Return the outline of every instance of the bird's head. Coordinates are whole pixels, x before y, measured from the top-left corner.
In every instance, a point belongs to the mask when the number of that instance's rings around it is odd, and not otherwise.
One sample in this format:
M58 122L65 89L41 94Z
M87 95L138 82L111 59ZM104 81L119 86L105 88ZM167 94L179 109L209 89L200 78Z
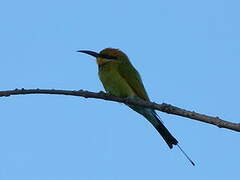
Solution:
M127 55L118 49L110 48L105 48L99 53L93 52L95 51L82 50L76 51L79 52L84 53L92 56L96 58L97 64L100 65L110 62L117 62L115 63L123 62L127 60L128 62L128 58Z

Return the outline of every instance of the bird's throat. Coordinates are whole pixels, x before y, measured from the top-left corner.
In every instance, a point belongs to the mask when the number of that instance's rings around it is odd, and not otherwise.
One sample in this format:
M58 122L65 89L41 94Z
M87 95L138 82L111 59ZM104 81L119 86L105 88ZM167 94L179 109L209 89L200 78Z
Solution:
M97 58L97 62L98 66L101 66L107 63L111 62L111 61L100 58Z

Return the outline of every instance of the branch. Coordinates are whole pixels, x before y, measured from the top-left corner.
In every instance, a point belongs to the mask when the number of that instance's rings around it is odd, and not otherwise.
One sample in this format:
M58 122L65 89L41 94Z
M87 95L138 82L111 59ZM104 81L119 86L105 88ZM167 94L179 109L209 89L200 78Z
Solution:
M101 99L123 103L129 105L133 105L151 108L154 109L167 113L177 115L188 118L196 120L214 125L218 126L220 128L225 128L240 132L240 123L236 123L225 121L219 118L197 113L193 111L190 111L173 106L169 104L161 103L163 104L157 104L153 102L148 102L141 100L136 100L128 98L121 98L107 94L103 92L96 93L82 90L74 91L65 90L43 89L16 89L14 90L0 91L0 97L7 96L15 95L34 94L53 94L62 95L79 96L87 98L92 98Z

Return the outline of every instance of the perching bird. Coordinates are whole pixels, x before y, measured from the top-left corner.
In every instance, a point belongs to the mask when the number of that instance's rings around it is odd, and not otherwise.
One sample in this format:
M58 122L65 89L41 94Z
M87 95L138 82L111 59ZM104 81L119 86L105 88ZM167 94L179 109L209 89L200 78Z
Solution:
M123 98L130 98L139 99L147 101L151 101L150 100L144 86L140 76L137 70L133 66L130 61L127 55L121 51L117 49L107 48L98 53L92 51L84 50L80 50L76 52L85 53L95 57L98 65L99 77L106 91L112 95ZM130 108L139 113L143 115L155 128L163 138L171 150L172 147L173 149L173 145L177 145L191 163L194 165L193 161L188 157L178 144L178 142L163 124L154 109L147 108L138 106L129 105Z

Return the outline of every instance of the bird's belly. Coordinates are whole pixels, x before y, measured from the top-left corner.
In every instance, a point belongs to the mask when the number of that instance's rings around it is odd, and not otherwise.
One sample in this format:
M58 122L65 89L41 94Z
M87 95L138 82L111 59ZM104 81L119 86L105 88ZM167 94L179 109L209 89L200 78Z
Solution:
M134 91L132 89L128 84L125 79L123 79L119 73L114 71L108 71L107 73L103 71L101 72L99 72L99 76L102 83L106 91L115 96L120 97L130 97L135 95Z

